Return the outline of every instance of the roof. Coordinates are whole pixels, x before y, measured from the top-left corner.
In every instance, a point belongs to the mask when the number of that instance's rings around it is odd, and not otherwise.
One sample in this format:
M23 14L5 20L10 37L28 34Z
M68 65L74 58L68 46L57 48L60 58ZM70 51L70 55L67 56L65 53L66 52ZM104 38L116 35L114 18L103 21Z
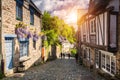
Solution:
M32 0L26 0L30 5L31 6L39 13L41 14L43 13L39 10L41 9L37 9L39 8L34 4Z
M109 4L110 0L90 0L89 5L89 13L93 13L92 14L97 12L98 11L99 11L106 8L107 5Z

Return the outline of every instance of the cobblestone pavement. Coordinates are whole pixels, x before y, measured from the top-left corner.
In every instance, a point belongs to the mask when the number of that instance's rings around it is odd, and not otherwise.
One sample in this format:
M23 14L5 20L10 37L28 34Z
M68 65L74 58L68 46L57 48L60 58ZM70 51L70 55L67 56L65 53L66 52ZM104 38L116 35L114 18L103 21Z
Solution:
M100 77L94 75L87 69L82 66L81 66L77 64L76 65L75 59L58 59L50 62L48 62L45 64L36 66L31 68L25 72L24 71L24 75L25 76L21 77L18 78L14 77L5 78L2 80L105 80ZM96 76L96 79L95 78Z

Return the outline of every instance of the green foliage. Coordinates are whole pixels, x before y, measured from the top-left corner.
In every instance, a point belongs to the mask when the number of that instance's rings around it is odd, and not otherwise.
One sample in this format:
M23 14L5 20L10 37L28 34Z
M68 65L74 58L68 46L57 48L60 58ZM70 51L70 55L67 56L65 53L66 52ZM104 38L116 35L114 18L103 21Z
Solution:
M48 47L48 41L44 41L44 46L47 47Z
M0 71L0 80L5 77L4 74L3 75Z
M57 16L52 16L47 12L45 11L43 15L42 20L43 27L42 28L42 32L44 32L44 33L47 37L48 45L59 45L60 43L58 39L59 36L63 36L64 37L69 41L72 43L76 42L75 41L75 29L72 27L66 24L65 24L64 20L59 19Z
M77 49L74 48L70 50L72 55L75 56L76 52L77 54Z

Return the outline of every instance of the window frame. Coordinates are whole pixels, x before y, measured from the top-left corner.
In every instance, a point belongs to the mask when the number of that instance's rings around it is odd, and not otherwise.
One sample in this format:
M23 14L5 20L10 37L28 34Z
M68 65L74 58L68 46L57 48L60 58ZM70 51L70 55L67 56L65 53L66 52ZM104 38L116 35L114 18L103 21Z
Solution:
M19 0L16 0L16 20L18 20L22 21L23 19L23 0L17 1Z
M33 48L36 49L36 41L33 40Z
M34 19L34 15L35 11L33 7L29 5L30 15L30 25L34 25L34 21L35 23Z
M115 75L116 73L116 60L115 56L106 54L105 53L101 53L101 66L102 70L110 74L111 75ZM105 55L105 59L102 58L102 55ZM105 62L104 66L106 67L103 67L103 60ZM107 56L109 56L109 60L108 61ZM115 64L113 66L112 62L113 63ZM106 65L110 64L109 65L109 66ZM113 61L112 60L113 58ZM113 69L112 70L112 68L113 68Z
M91 56L90 53L90 49L86 49L87 51L86 50L87 54L87 60L91 61L89 60L91 59L90 56Z
M90 34L95 34L96 32L96 23L95 19L92 19L90 22Z
M20 46L20 58L25 57L25 56L28 56L28 49L29 49L29 45L27 41L20 41L20 45L19 46ZM26 47L27 50L26 54L23 54L23 51L25 47ZM25 47L22 46L25 46ZM26 45L26 46L25 45ZM22 51L22 52L21 52Z

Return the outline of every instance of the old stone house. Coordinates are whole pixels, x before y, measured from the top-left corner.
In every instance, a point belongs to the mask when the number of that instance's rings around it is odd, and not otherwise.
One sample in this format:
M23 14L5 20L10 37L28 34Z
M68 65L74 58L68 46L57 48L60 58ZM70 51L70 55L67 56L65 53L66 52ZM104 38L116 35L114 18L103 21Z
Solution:
M39 34L41 31L41 16L42 16L41 12L35 5L31 0L0 0L0 22L1 20L0 29L0 55L2 56L1 61L2 71L6 76L13 73L17 71L23 71L27 69L32 66L35 62L39 61L39 60L41 56L41 39L39 35ZM22 26L24 27L21 27Z
M90 68L94 68L95 71L96 69L109 74L112 76L117 75L115 74L120 73L120 11L119 6L120 8L120 4L119 0L90 0L89 9L88 7L88 12L84 15L78 21L79 31L78 29L79 34L78 34L80 39L79 43L80 47L80 57L83 61L84 65L88 66Z

